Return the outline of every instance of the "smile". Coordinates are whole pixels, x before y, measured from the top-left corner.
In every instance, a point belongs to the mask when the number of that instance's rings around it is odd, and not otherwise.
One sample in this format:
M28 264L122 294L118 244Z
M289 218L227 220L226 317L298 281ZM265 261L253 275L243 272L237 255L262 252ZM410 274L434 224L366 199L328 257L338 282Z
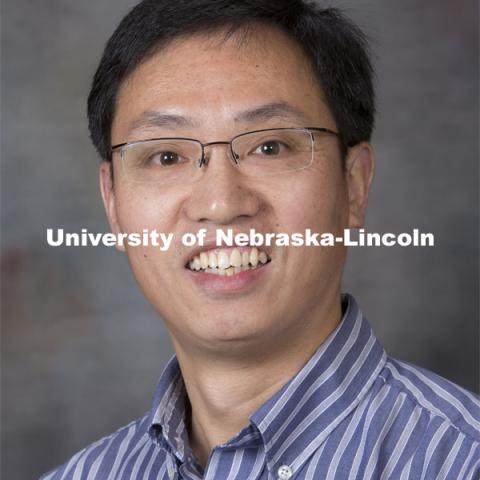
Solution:
M223 249L207 252L202 252L198 255L194 256L187 264L187 268L192 271L202 272L223 276L232 276L244 271L256 269L271 261L270 257L265 252L253 247L245 248Z

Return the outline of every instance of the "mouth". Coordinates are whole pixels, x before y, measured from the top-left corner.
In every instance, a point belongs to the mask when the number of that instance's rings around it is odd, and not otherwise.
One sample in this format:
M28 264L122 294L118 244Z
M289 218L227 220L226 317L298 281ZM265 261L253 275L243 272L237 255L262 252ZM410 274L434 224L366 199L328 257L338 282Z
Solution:
M272 261L266 252L255 247L239 247L241 248L218 249L202 251L191 258L184 267L193 272L204 273L222 276L233 276L251 270L257 270Z

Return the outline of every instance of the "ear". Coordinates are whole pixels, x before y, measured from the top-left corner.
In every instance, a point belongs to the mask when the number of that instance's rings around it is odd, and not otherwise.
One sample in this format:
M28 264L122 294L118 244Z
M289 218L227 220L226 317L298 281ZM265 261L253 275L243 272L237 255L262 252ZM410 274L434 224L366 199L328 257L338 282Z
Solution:
M99 170L99 180L101 193L104 206L108 220L112 233L117 234L122 233L118 222L114 188L113 181L113 162L102 161ZM124 245L120 246L117 245L116 248L121 251L125 251Z
M350 148L346 161L346 174L349 203L349 227L354 228L359 228L364 226L368 197L374 172L374 155L372 146L365 141Z

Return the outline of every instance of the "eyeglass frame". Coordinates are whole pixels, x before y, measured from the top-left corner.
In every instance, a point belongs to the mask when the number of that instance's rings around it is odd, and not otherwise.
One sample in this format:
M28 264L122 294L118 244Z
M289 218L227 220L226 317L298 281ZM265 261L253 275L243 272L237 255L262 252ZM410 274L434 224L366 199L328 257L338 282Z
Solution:
M238 167L239 163L237 159L232 145L234 141L243 136L258 133L273 131L278 131L295 130L307 132L310 134L312 142L312 146L314 141L313 132L327 133L335 136L341 139L341 134L330 129L322 127L282 127L278 128L272 128L255 130L247 132L244 132L234 136L230 141L218 141L203 143L200 140L186 137L162 137L139 140L117 144L111 147L111 154L113 155L114 150L120 149L122 156L123 156L124 147L148 142L165 140L169 141L176 140L183 140L195 142L201 146L202 154L198 162L198 169L207 164L205 152L205 147L213 145L228 145L232 160L233 160Z

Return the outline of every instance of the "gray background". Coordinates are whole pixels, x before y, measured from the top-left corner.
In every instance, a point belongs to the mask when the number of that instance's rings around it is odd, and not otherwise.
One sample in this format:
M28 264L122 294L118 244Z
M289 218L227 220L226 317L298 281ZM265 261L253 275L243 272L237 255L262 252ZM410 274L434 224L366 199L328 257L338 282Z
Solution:
M99 0L88 2L73 0L7 0L2 5L2 375L2 472L5 479L32 479L92 441L146 412L158 377L172 350L164 326L139 292L123 255L107 248L49 248L46 244L46 227L103 232L107 227L97 186L97 159L86 134L85 103L91 78L107 38L134 0ZM345 277L345 290L354 293L390 354L424 366L472 390L478 391L478 98L477 3L473 1L421 0L329 2L344 7L370 35L376 56L379 105L378 126L374 140L378 163L367 225L373 231L409 231L415 227L436 234L435 248L377 248L352 250Z

